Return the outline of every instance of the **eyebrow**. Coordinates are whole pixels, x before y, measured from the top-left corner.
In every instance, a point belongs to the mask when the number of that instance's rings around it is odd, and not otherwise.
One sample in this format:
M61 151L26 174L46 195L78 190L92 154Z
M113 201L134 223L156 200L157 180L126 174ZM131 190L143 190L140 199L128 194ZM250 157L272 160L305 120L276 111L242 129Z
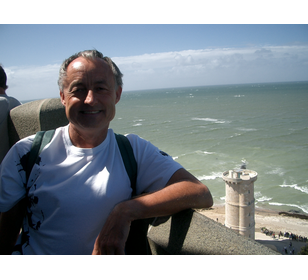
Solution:
M78 86L82 86L84 85L83 81L80 80L76 80L72 82L69 86L68 90L71 91L73 87ZM95 82L94 81L94 85L105 84L103 85L107 84L106 80L99 80Z
M81 85L83 85L82 81L78 80L73 81L70 85L69 83L68 91L70 91L74 88L73 87Z
M99 80L94 83L95 85L100 84L107 84L107 81L105 80Z

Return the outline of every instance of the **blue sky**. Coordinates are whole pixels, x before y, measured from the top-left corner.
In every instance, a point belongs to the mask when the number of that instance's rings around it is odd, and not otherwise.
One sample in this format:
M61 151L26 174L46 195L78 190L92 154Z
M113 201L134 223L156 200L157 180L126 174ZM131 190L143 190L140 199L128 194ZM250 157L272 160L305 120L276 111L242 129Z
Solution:
M69 25L63 24L36 24L32 25L22 24L0 24L0 38L5 38L0 45L0 62L7 72L9 88L6 93L22 100L53 97L58 97L57 77L60 65L64 59L81 50L96 48L104 54L111 57L117 64L124 74L124 91L159 88L227 84L294 81L308 80L308 25L286 24L271 25L267 24L241 24L237 25L229 24L136 24L100 24L96 25L86 24Z

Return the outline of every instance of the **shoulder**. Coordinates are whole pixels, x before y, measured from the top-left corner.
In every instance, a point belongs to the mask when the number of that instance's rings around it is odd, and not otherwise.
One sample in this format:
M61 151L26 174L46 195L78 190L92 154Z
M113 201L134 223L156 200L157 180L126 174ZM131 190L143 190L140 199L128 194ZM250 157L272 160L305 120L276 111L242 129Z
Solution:
M137 152L138 150L147 149L157 149L151 142L146 140L139 136L135 134L126 134L125 137L130 141L131 147L132 145L133 150Z
M8 157L11 158L11 157L16 158L21 158L31 150L32 145L35 138L36 134L33 134L22 139L15 143L11 148L8 153ZM50 142L57 138L62 138L60 137L64 134L65 128L66 127L60 127L56 129L53 137ZM47 145L45 147L49 146L48 142Z
M161 150L150 142L137 135L133 134L128 134L124 136L126 136L129 140L132 146L134 153L135 158L137 162L138 169L137 174L137 194L145 192L150 192L158 190L166 186L167 183L173 174L182 167L179 163L174 160L171 156Z
M131 144L141 142L147 141L146 140L135 134L125 134L124 136L128 138Z
M8 153L8 155L12 155L20 157L20 158L28 152L31 148L35 135L31 135L24 138L15 143L11 148Z
M7 112L12 109L22 104L19 101L13 97L8 96L5 94L0 96L0 106L1 110Z
M150 142L151 141L146 140L139 136L135 134L128 134L124 135L129 139L130 142L134 152L136 158L144 157L145 155L148 157L150 156L151 158L156 157L160 158L163 160L169 160L173 161L173 158L170 156L165 152L161 150Z
M5 108L6 106L8 109L9 103L9 101L5 95L0 95L0 103L1 109Z
M15 98L10 96L8 96L9 101L10 105L10 109L12 109L22 104L21 103L21 102Z

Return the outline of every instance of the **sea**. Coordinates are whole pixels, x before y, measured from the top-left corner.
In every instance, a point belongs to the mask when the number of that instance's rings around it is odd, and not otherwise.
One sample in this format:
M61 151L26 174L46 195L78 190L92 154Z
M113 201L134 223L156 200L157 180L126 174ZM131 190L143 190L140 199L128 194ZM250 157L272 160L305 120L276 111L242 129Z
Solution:
M225 183L222 178L222 173L231 169L239 169L244 162L247 169L257 172L257 180L254 184L255 207L273 210L308 214L308 82L282 82L280 83L260 83L229 85L206 86L130 91L124 91L116 109L116 116L110 126L115 132L123 134L134 133L149 141L171 156L197 178L207 185L213 196L215 205L223 205L225 201Z

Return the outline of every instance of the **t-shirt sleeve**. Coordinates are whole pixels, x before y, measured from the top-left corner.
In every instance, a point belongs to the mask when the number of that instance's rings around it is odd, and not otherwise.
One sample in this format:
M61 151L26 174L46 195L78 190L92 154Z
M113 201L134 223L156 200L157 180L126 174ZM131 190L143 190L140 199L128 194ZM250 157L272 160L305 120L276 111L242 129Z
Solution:
M180 164L173 160L173 158L166 153L160 150L148 141L145 140L136 135L132 134L128 134L127 137L129 139L132 146L137 163L137 181L136 186L137 194L145 193L156 191L161 189L165 187L167 183L173 174L182 167Z
M34 137L29 137L24 139L23 139L14 145L7 154L2 162L0 166L0 212L5 212L9 210L21 200L25 197L26 193L26 189L25 182L26 184L25 167L27 155L30 149Z

